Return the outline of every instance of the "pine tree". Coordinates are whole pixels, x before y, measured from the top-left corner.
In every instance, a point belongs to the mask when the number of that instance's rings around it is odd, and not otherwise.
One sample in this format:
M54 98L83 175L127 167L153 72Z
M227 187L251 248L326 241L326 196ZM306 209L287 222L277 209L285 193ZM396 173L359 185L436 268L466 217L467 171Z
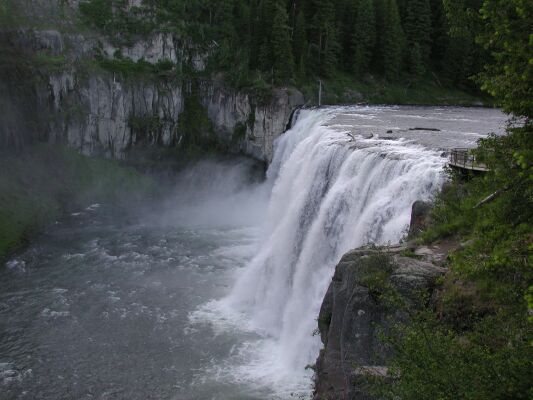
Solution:
M225 39L232 40L235 34L235 31L233 23L233 14L234 0L219 0L216 11L215 20L222 36Z
M406 35L407 45L412 49L415 44L418 44L421 59L423 66L427 65L431 50L431 12L429 0L406 0L406 5L404 29Z
M441 72L445 64L445 55L448 43L448 33L449 27L446 20L446 15L444 9L443 0L431 0L430 4L432 21L431 42L431 65Z
M259 51L258 58L258 65L261 70L269 72L272 67L273 48L272 43L273 26L275 21L275 16L277 9L278 0L264 0L260 3L259 16L257 22L258 23L257 32L257 37L258 41L257 43Z
M352 40L353 56L353 71L358 75L367 72L373 55L376 38L374 5L372 0L361 0L359 4L356 21L356 26Z
M338 40L338 31L334 23L330 22L326 27L323 45L324 45L322 53L323 54L321 66L321 73L323 76L330 77L333 75L337 67L338 63L339 54L341 50L341 47Z
M340 44L342 48L341 58L344 69L351 70L351 66L353 61L352 48L352 40L355 29L354 21L356 20L357 12L357 7L360 0L344 0L344 8L339 15L340 29Z
M401 69L403 54L404 40L404 36L401 24L398 8L395 0L386 0L386 6L384 22L384 30L382 40L383 67L385 76L388 80L393 80L397 78Z
M419 43L415 43L410 47L408 61L409 72L413 78L417 79L424 75L425 71L424 62L423 62L421 49Z
M300 76L305 75L305 71L307 66L307 55L308 47L306 25L305 16L301 10L296 19L295 29L293 36L293 45L294 59L297 65L299 74Z
M383 42L385 34L385 19L387 11L387 0L374 0L375 21L376 41L374 47L373 58L370 69L377 73L384 74L384 68L383 64L384 54L384 42Z
M315 8L315 13L312 20L313 32L313 41L310 46L313 49L318 62L318 68L316 72L320 75L327 76L331 76L335 70L337 66L340 47L338 40L338 33L336 25L336 21L335 8L332 0L313 0L313 4Z
M289 20L286 9L282 5L277 5L272 30L272 56L273 78L276 83L286 83L293 77L294 69L294 64L291 46Z

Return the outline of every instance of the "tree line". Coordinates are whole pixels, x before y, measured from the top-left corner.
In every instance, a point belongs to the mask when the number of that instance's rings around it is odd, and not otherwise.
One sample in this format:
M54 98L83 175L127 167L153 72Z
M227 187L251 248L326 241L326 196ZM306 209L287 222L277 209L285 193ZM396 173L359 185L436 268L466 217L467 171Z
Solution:
M99 28L132 29L169 29L209 48L214 54L211 65L213 70L225 70L237 78L248 79L259 76L266 81L279 85L305 81L316 77L333 78L338 71L352 75L357 80L372 75L391 81L407 78L412 82L431 74L454 85L471 85L469 78L480 71L486 57L484 50L475 41L475 35L468 16L481 8L482 0L144 0L143 5L123 15L130 23L118 24L110 18L127 7L125 0L87 0L80 5L83 14L96 16L93 21ZM137 14L137 20L131 18Z

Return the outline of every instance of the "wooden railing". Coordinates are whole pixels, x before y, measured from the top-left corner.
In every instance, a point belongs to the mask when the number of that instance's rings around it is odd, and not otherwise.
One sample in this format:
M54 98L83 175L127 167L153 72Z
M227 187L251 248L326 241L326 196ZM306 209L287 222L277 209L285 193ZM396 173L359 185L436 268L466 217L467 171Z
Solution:
M472 153L472 149L462 148L457 148L450 151L450 157L449 166L453 168L460 168L458 169L477 171L485 172L489 170L487 166L482 163L477 161L474 154Z

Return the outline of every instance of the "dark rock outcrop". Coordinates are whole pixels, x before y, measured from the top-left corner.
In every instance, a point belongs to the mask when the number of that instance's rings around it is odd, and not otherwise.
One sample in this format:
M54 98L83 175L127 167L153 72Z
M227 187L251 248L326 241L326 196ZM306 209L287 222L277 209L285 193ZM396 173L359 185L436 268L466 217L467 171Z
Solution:
M420 234L424 229L428 227L429 221L429 215L431 210L433 206L431 203L422 201L416 201L412 207L410 228L409 229L409 237L414 237Z
M370 398L362 382L367 374L387 374L387 360L390 355L390 350L379 338L379 333L387 330L391 323L406 320L406 313L383 300L380 295L380 285L385 284L389 290L394 290L411 306L421 306L421 292L431 291L437 278L446 272L443 268L420 259L401 256L408 249L402 246L381 249L363 248L348 252L336 267L335 273L322 305L319 317L319 329L324 348L320 353L316 366L315 387L315 400L362 400Z

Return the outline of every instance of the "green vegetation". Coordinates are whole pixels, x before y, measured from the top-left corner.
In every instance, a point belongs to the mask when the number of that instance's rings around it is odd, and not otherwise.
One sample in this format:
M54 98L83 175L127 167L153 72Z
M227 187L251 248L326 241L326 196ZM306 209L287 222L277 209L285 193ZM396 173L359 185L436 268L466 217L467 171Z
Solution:
M533 367L533 270L531 266L533 250L533 109L530 35L533 29L533 3L521 0L485 0L478 15L470 12L457 16L455 30L466 37L472 29L478 29L477 40L492 52L493 60L479 77L483 87L495 94L506 110L519 119L509 127L505 136L493 136L480 141L476 156L491 169L488 173L466 177L452 174L451 184L438 198L432 216L434 224L421 236L424 241L453 240L462 243L461 249L452 254L448 263L449 271L439 287L434 308L412 314L411 322L397 325L384 339L395 351L388 380L373 387L382 399L531 399L533 395L532 375ZM457 6L466 2L450 0L446 4Z
M62 55L57 56L53 56L43 52L36 54L31 62L34 67L42 70L46 70L50 72L55 72L60 71L64 68L67 63L66 57Z
M177 149L184 151L187 155L191 156L208 153L219 150L221 145L214 132L214 128L205 108L201 103L197 93L197 89L193 87L191 92L185 97L184 110L180 117L178 126L179 140L177 144Z
M124 78L136 77L140 75L155 75L161 77L168 76L172 76L171 73L174 68L174 63L170 60L161 60L154 64L149 63L143 59L136 62L128 58L119 57L112 59L98 59L98 65L105 70L119 74Z
M130 7L125 0L85 0L79 5L83 22L108 34L114 41L129 42L136 36L146 34L155 30L173 33L190 41L191 46L211 54L206 73L224 73L226 82L239 89L270 88L274 86L292 85L315 93L318 78L337 84L337 80L363 86L375 81L387 94L375 95L372 87L364 100L371 102L393 102L399 97L404 97L403 103L422 103L416 92L427 90L423 104L449 104L430 93L434 85L438 91L452 91L461 88L460 98L472 97L463 91L476 92L475 86L470 77L481 71L482 64L474 62L486 51L472 39L464 40L465 29L450 30L451 24L445 16L443 2L436 0L307 0L303 1L289 0L147 0L139 7ZM106 69L143 73L148 66L127 64L124 60L102 61ZM397 86L407 90L399 96ZM464 101L469 104L475 100Z
M95 202L116 202L125 201L125 204L133 204L146 196L156 192L157 188L154 182L131 169L120 167L117 162L108 160L91 158L79 155L76 151L54 145L37 145L19 154L1 154L0 167L3 172L0 176L0 201L3 205L0 209L0 259L26 243L29 238L66 211L84 207Z
M476 95L456 88L444 87L429 78L421 80L411 85L407 85L400 82L391 82L381 79L370 79L362 81L355 80L351 74L339 72L330 78L323 80L323 103L328 104L336 104L360 102L364 101L373 104L407 104L430 105L436 104L443 105L466 105L479 104L481 98L486 106L492 104L493 100L489 96ZM317 86L316 82L302 83L300 88L307 99L313 102L317 102Z
M375 253L368 255L361 259L361 265L358 265L358 269L361 274L361 284L368 288L370 295L378 302L386 300L391 289L390 277L394 269L394 262L391 255L375 247Z

